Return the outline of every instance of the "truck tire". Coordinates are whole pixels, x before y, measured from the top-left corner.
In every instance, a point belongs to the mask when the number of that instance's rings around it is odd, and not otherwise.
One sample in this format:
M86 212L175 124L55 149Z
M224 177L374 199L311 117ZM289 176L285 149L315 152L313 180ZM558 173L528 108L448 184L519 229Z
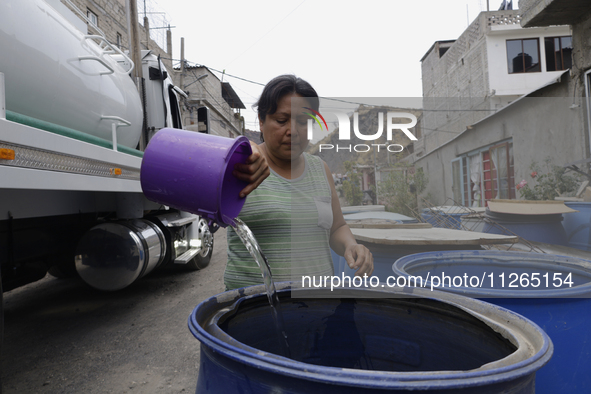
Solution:
M202 248L200 252L191 260L185 265L186 269L193 271L202 269L206 268L209 264L213 253L214 243L214 239L206 220L202 218L200 218L197 224L198 228L198 236L202 243Z

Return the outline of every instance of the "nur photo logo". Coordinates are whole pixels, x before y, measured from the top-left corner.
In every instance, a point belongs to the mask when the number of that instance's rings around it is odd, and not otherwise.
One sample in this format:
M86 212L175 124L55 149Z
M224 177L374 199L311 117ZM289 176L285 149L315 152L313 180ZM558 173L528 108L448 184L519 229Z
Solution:
M416 141L417 137L409 130L415 127L418 121L416 116L408 112L386 111L378 112L371 115L377 117L377 130L360 130L359 123L359 115L358 111L353 112L352 118L346 113L338 111L329 111L323 110L324 116L320 114L320 112L308 107L303 107L308 111L303 113L311 118L307 121L307 136L308 140L312 140L314 135L314 124L317 123L321 131L330 132L325 117L336 117L338 124L338 142L351 142L352 140L371 141L377 142L384 134L384 128L387 142L393 141L394 133L401 132L412 141ZM339 144L319 144L319 151L331 150L353 152L367 152L375 148L378 152L385 150L392 153L402 152L404 149L404 145L393 143L362 143L345 145ZM351 132L351 127L353 130L353 136ZM376 121L371 123L375 125Z

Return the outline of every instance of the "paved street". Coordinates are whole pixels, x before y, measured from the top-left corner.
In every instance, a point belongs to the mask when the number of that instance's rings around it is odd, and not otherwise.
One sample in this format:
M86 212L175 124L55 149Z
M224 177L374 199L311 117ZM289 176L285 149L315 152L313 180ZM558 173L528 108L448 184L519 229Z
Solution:
M4 294L5 310L5 333L2 360L3 394L49 393L191 393L195 391L199 359L199 343L188 330L187 320L194 307L204 299L223 291L223 274L226 258L226 230L220 229L215 235L214 253L210 265L204 270L195 272L157 271L139 280L129 288L113 293L98 292L76 279L57 279L49 276L42 280Z

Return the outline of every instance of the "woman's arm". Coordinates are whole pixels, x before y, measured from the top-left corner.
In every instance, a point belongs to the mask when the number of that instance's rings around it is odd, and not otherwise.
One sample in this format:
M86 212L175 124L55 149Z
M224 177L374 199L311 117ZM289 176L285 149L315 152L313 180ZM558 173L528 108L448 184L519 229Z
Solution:
M357 243L352 233L343 216L331 171L326 163L324 163L325 170L332 193L331 201L333 216L333 221L330 238L330 246L336 253L344 257L349 267L356 270L355 276L371 275L373 271L373 257L370 251L364 246Z

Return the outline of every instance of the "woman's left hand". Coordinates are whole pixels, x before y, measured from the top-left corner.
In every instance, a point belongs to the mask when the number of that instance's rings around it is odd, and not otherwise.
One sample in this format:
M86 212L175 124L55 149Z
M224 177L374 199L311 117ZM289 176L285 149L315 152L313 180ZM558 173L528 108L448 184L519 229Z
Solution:
M357 270L355 273L356 276L362 276L366 273L369 277L372 273L374 268L373 261L373 256L369 250L365 246L358 244L349 244L346 248L344 256L348 265L351 269Z
M233 175L239 179L249 183L240 193L241 198L245 197L253 191L257 187L269 176L270 172L268 164L265 158L261 152L257 144L256 144L251 141L252 154L247 159L246 163L240 163L236 164L233 173Z

